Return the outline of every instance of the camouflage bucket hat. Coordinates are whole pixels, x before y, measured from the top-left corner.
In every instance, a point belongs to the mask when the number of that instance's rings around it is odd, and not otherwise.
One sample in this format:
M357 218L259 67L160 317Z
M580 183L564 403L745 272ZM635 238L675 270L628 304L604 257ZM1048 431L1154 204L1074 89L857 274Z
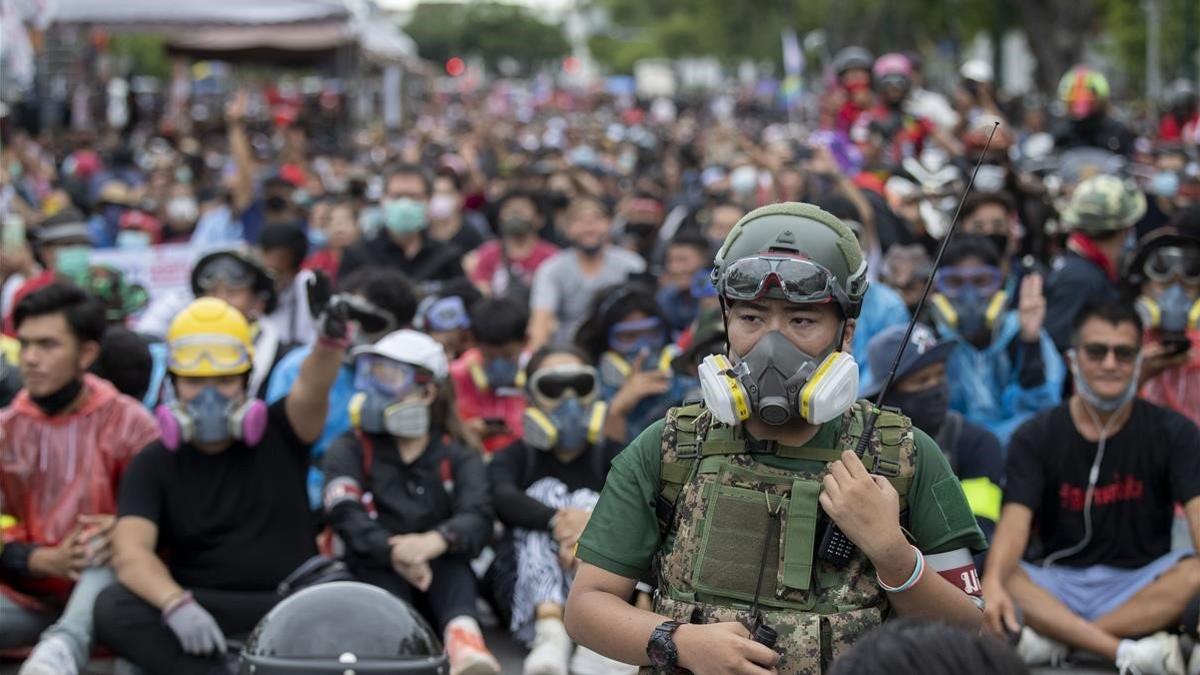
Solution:
M1087 179L1078 185L1061 214L1062 221L1073 231L1100 234L1126 229L1136 223L1144 214L1147 208L1145 196L1132 183L1112 175L1099 175Z

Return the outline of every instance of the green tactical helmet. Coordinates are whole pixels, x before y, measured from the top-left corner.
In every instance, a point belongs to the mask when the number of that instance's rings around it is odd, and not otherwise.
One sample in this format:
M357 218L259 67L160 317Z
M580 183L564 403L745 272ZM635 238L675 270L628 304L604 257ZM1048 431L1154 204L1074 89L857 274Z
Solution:
M852 230L836 217L815 205L795 202L786 202L760 207L745 215L735 224L716 254L712 278L719 295L724 296L724 277L728 266L739 259L770 251L792 254L815 262L830 272L846 299L837 300L846 318L857 318L868 286L866 262L859 243Z
M1091 234L1103 234L1122 230L1132 226L1143 216L1147 208L1145 196L1133 184L1115 176L1107 175L1097 175L1082 181L1075 189L1060 216L1069 229Z

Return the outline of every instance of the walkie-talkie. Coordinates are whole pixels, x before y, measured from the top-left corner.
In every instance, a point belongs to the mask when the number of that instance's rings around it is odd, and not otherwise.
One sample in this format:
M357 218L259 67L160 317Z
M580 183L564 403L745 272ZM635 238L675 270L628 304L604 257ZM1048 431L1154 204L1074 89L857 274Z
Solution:
M899 348L894 357L889 371L872 407L864 420L863 429L855 450L858 457L863 457L869 448L881 406L894 379L903 353L907 346L932 286L946 248L954 233L965 201L974 183L976 175L987 153L1000 122L996 121L960 199L946 235L941 242L923 291L915 307ZM839 567L846 566L855 550L855 545L832 520L825 516L827 522L817 554L821 560ZM870 471L875 472L874 465Z

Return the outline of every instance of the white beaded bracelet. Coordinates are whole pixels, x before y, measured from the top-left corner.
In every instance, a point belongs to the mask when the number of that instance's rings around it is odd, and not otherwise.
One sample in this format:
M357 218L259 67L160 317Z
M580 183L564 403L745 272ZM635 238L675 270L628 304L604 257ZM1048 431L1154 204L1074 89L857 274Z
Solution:
M909 579L901 585L897 587L892 587L883 582L877 572L876 576L877 584L884 590L889 593L900 593L909 590L919 582L923 574L925 567L925 560L923 554L916 546L912 546L916 560L914 569Z

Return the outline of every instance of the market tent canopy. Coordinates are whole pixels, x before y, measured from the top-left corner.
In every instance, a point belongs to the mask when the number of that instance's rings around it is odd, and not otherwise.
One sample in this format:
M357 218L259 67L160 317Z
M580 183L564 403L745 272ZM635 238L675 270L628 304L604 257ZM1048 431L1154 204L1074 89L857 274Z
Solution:
M118 32L153 32L163 35L169 52L200 58L286 62L316 62L331 59L339 47L356 43L370 59L383 62L406 61L417 57L417 45L392 22L371 14L371 7L366 1L346 0L175 0L58 0L53 20L57 23L95 26Z
M53 12L53 21L60 23L89 24L115 28L122 26L193 26L210 25L215 26L281 24L347 20L351 13L343 0L128 0L57 0Z

